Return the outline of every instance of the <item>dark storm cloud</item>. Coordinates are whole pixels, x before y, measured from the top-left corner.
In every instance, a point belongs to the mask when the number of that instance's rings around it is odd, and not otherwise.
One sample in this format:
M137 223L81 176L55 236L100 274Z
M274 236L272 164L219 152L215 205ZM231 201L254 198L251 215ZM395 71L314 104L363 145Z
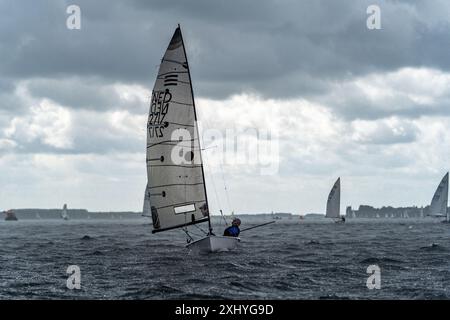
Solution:
M122 101L113 88L113 84L139 84L150 90L162 55L177 23L181 23L190 61L196 96L222 99L232 94L251 93L267 98L287 99L299 96L323 104L344 121L359 119L377 119L395 116L414 118L424 115L448 115L448 97L442 97L432 105L424 105L403 97L387 101L370 99L364 92L351 85L352 81L367 75L392 72L406 66L435 68L444 71L450 69L450 38L449 18L440 12L450 8L445 2L416 1L412 2L380 1L382 20L382 30L371 31L366 28L366 8L374 1L306 1L244 0L239 2L198 0L194 1L137 1L125 2L101 0L95 1L82 0L75 3L81 7L81 30L67 30L66 25L66 9L73 1L7 1L0 2L0 118L6 126L13 115L23 114L40 99L48 99L64 107L101 111L126 110L132 113L146 113L147 105L138 100ZM67 150L21 141L23 150L62 152L104 152L117 146L122 151L128 144L101 131L95 134L77 127L73 150ZM368 140L368 143L395 143L399 137L388 136L380 140ZM87 140L82 137L85 132L92 133ZM134 151L141 147L136 144L129 147ZM32 98L29 102L19 88Z
M82 11L82 29L77 31L67 30L65 24L67 16L65 9L70 2L45 1L21 2L5 1L0 4L0 12L7 12L7 17L0 23L1 57L0 72L13 78L85 76L99 77L109 82L139 83L151 87L157 66L177 22L182 23L196 88L197 95L220 98L247 90L271 97L313 96L327 90L329 81L340 81L371 72L393 70L405 66L417 65L448 69L450 52L448 27L444 21L439 26L427 16L419 18L419 9L425 13L433 3L421 1L413 2L379 1L382 12L382 30L371 31L366 28L366 7L374 1L258 1L246 0L235 3L228 1L161 1L124 2L98 1L77 1Z
M52 100L61 105L76 108L103 110L112 109L117 106L118 102L120 99L116 91L115 91L110 87L105 87L104 83L91 79L84 79L84 81L79 79L71 79L62 81L57 79L39 79L31 82L27 85L29 93L36 98L47 98Z

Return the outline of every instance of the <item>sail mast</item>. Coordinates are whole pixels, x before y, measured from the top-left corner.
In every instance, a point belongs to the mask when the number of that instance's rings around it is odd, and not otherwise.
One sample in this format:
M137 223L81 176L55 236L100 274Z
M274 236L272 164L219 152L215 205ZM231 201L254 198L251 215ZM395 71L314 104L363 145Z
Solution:
M210 215L209 206L206 187L205 179L204 170L201 152L201 146L200 137L198 129L198 123L195 127L196 132L198 140L199 149L200 163L202 175L205 198L206 205L208 217L208 226L209 232L211 235L212 229ZM178 28L180 29L180 33L182 44L182 45L186 59L187 72L189 79L192 98L192 101L194 113L194 118L196 124L197 122L197 116L196 111L194 94L193 89L192 82L188 60L184 43L183 36L182 36L180 24L178 24Z

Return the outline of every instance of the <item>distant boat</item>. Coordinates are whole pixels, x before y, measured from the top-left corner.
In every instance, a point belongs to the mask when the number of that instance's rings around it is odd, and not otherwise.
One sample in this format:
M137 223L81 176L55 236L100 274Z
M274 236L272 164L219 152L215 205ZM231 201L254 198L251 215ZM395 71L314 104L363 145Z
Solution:
M282 218L274 214L273 210L271 214L272 215L272 219L277 220L283 219Z
M147 125L147 154L146 158L150 209L153 225L152 233L161 232L173 229L181 229L186 233L189 249L210 252L236 249L240 239L236 237L217 236L213 234L208 203L197 123L197 117L189 67L184 44L180 27L178 26L162 59L153 89ZM208 223L208 230L205 237L195 241L188 231L187 226Z
M450 222L448 208L448 203L449 181L449 173L447 172L442 179L435 192L430 205L429 214L430 216L439 217L446 217L446 222Z
M4 211L5 217L5 221L17 221L18 219L15 214L13 210L6 210L8 211Z
M40 217L39 213L36 213L36 219L41 219L41 215Z
M65 220L69 220L68 212L67 211L67 204L64 204L61 214L61 218Z
M335 220L335 222L345 222L345 218L340 216L340 176L336 181L331 190L328 197L327 204L326 213L325 217L327 218L331 218Z
M150 217L151 219L151 212L150 199L150 195L148 187L148 183L145 189L144 198L143 211L142 216L146 217Z

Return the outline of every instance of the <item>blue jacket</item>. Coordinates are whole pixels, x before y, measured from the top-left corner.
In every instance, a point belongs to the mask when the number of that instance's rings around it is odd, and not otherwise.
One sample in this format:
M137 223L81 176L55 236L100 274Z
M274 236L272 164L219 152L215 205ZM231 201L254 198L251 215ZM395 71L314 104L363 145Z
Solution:
M238 226L231 226L227 228L226 228L224 232L224 236L238 237L240 232L240 230Z

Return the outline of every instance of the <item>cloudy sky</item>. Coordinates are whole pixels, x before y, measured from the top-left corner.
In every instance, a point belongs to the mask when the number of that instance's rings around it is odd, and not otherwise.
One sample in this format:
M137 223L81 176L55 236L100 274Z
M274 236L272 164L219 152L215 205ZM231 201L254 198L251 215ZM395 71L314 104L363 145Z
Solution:
M149 98L160 60L177 24L181 23L190 64L198 111L204 133L209 130L252 145L254 133L272 132L277 153L258 151L259 162L236 161L229 150L221 154L219 139L212 142L204 138L207 187L212 209L241 212L324 212L328 193L337 177L341 177L342 192L341 211L348 205L428 205L439 181L450 165L450 3L443 0L423 1L242 0L238 2L219 0L165 1L102 1L0 0L0 209L33 207L54 208L68 202L69 207L93 210L141 210L146 179L145 144ZM66 27L67 7L72 4L81 7L81 30L70 30ZM373 3L381 8L381 30L368 30L366 8ZM276 173L262 174L263 162L277 165Z

